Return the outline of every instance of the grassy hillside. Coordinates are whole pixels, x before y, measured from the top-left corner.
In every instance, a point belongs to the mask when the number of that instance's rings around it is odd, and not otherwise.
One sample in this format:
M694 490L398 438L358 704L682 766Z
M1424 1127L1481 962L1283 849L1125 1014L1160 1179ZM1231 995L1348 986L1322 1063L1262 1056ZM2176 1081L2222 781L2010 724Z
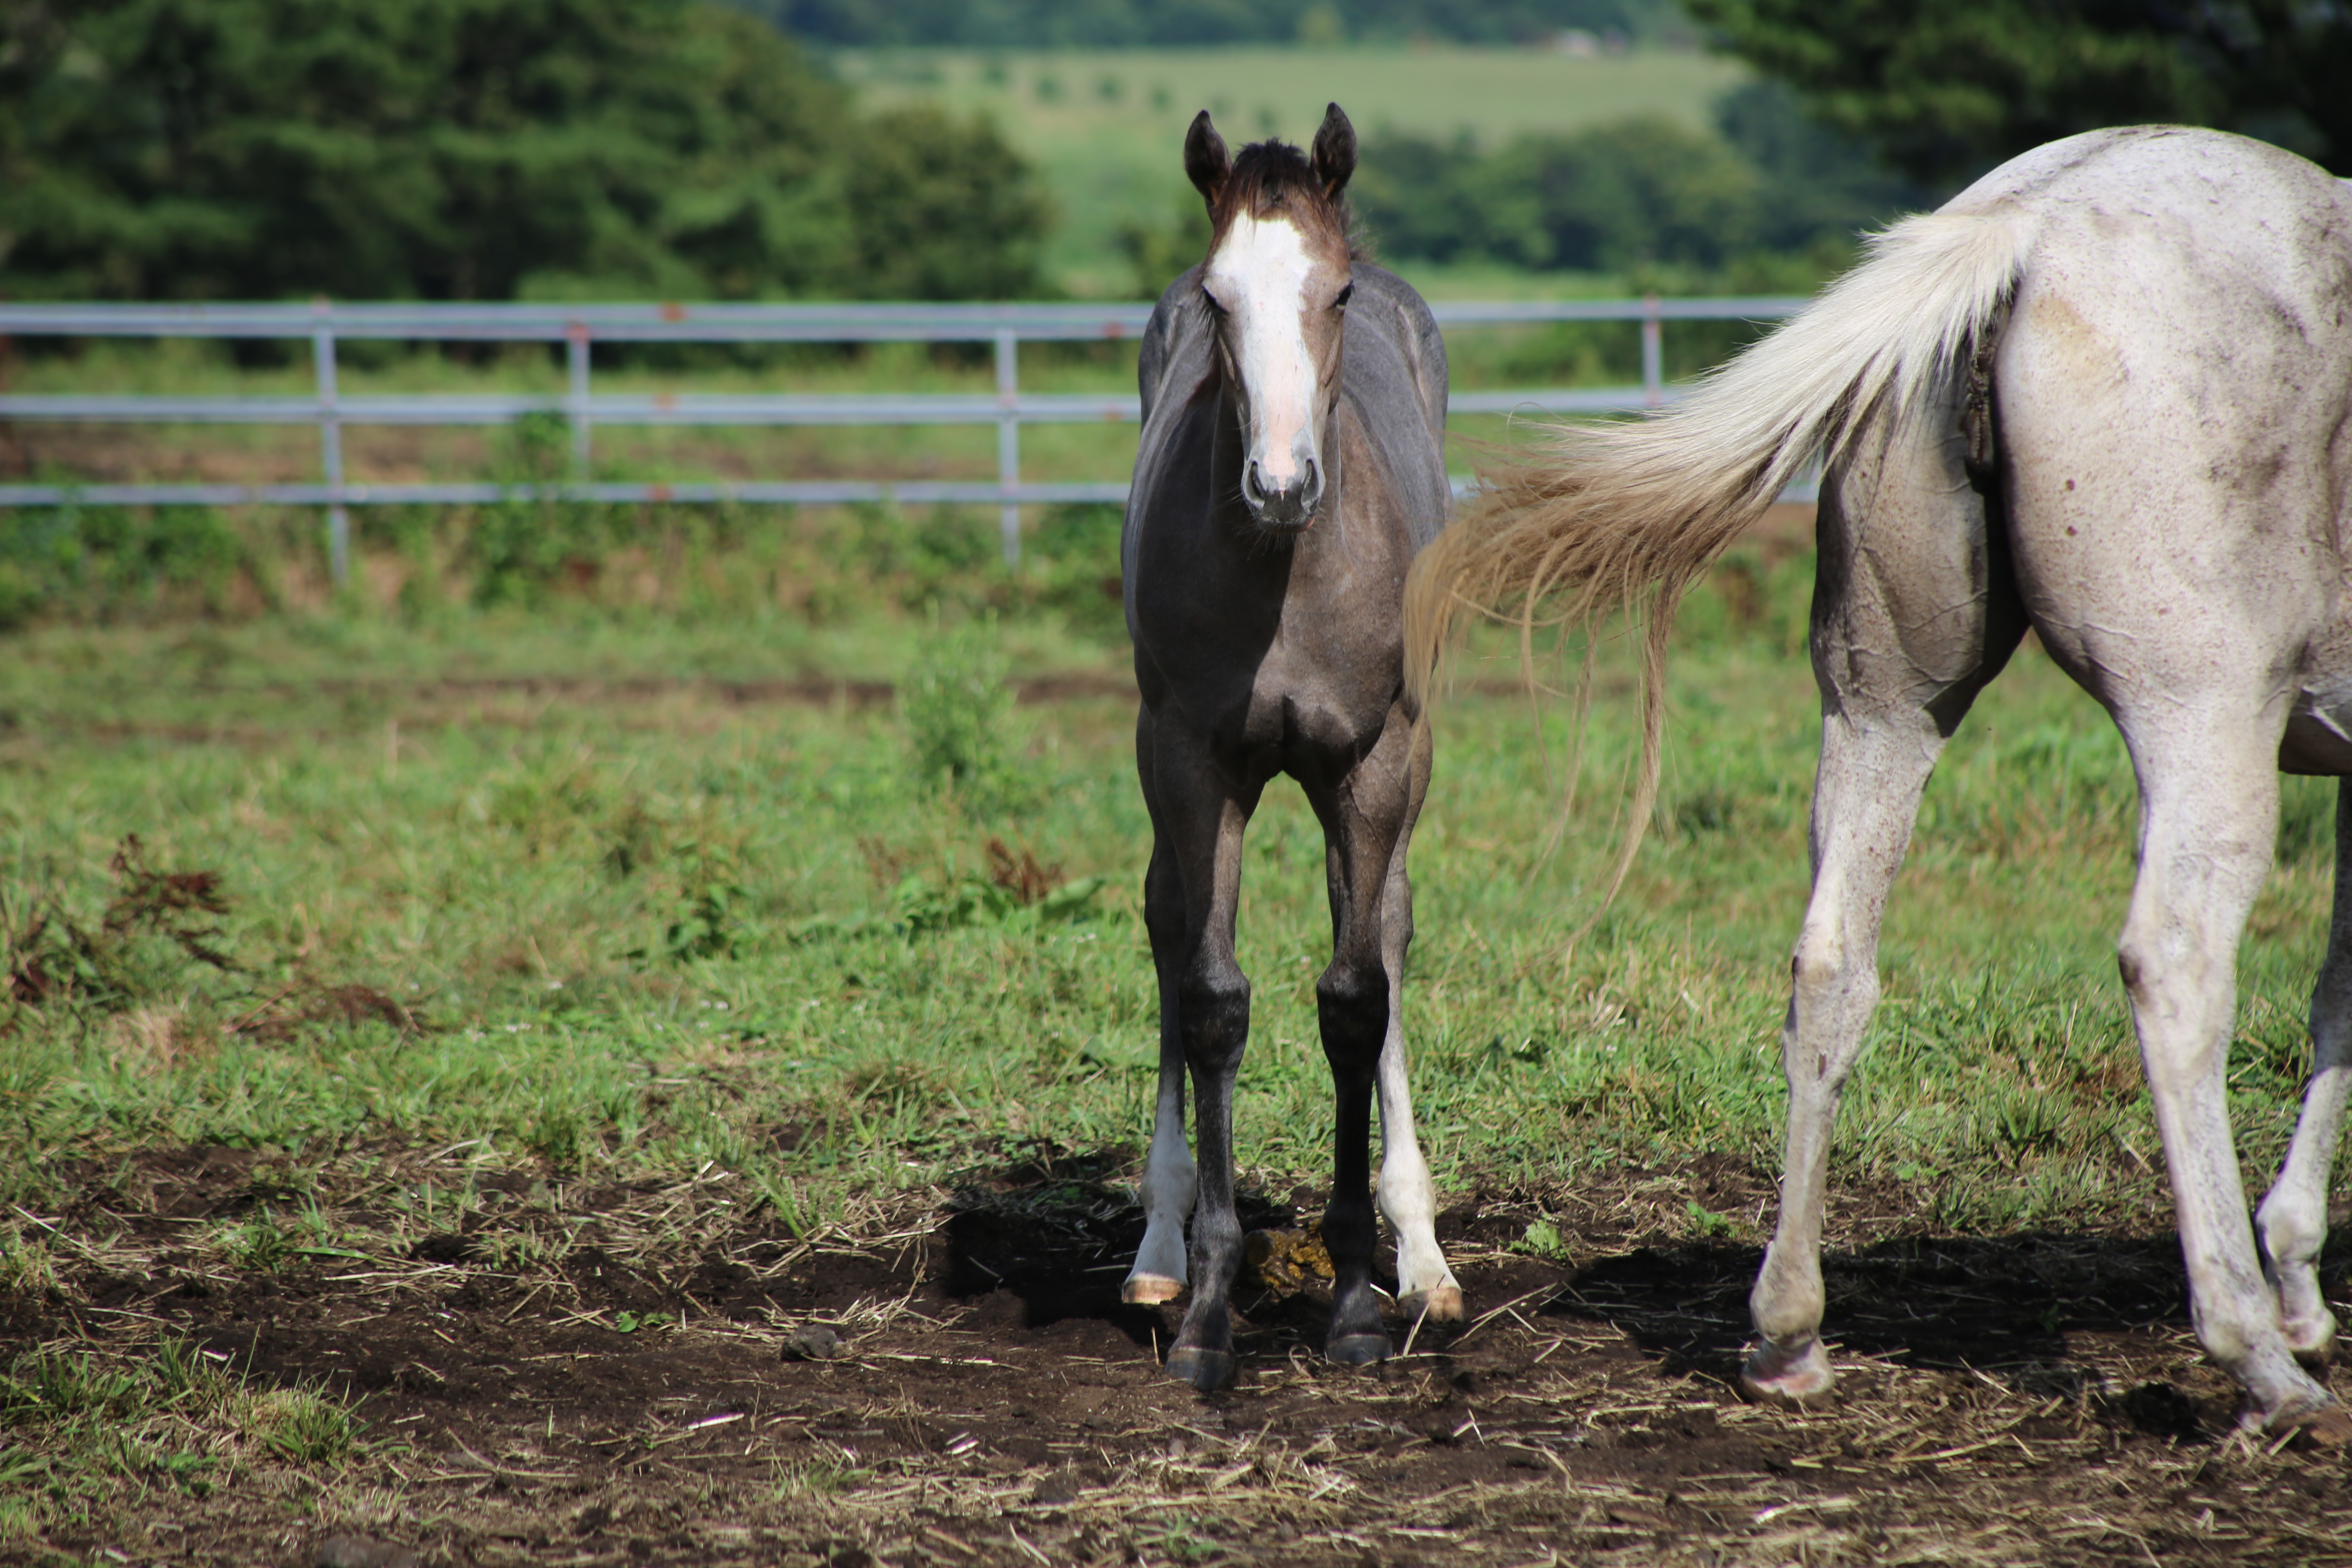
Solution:
M1711 100L1747 75L1738 63L1692 53L1656 51L1585 58L1544 51L1435 47L1424 48L1271 48L985 54L974 51L850 52L835 58L836 69L874 105L924 97L994 115L1017 147L1038 163L1062 213L1047 258L1048 273L1076 294L1120 295L1132 290L1116 237L1122 222L1162 223L1188 193L1178 153L1186 122L1202 107L1212 110L1231 142L1274 134L1302 142L1311 134L1328 101L1339 101L1364 134L1386 128L1446 137L1465 134L1488 146L1529 131L1567 130L1650 112L1705 126Z

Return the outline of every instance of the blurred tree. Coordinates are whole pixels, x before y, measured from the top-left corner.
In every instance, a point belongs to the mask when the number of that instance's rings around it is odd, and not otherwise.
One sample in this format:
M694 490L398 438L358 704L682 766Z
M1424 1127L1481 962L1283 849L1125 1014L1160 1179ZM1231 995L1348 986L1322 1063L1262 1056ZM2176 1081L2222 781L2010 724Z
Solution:
M1349 190L1349 204L1379 252L1444 263L1487 257L1493 247L1491 216L1484 209L1483 156L1467 132L1448 142L1411 133L1382 132L1366 141Z
M1496 255L1532 267L1619 270L1638 263L1661 262L1716 266L1756 245L1759 221L1757 172L1719 139L1662 116L1638 116L1569 134L1521 138L1501 151L1482 171Z
M1950 189L2000 162L2049 140L2108 124L2180 122L2224 127L2273 141L2323 163L2340 174L2352 174L2352 5L2344 0L1685 0L1693 16L1717 31L1724 47L1794 88L1822 123L1868 141L1913 177Z
M1715 267L1758 246L1762 221L1759 173L1720 139L1666 119L1645 115L1570 133L1523 137L1483 157L1465 139L1450 147L1422 138L1391 133L1368 141L1352 189L1352 201L1381 251L1439 261L1484 260L1532 268L1618 270L1650 262Z
M853 230L852 262L863 293L894 299L1013 298L1037 291L1040 246L1052 220L1051 206L1018 155L984 118L960 120L932 106L919 104L885 111L857 129L857 145L847 165L847 195Z
M1524 42L1570 28L1633 39L1687 29L1673 0L736 0L789 33L824 44L861 47L957 46L1014 48L1295 42L1338 28L1349 39L1396 40L1417 36L1484 43Z
M860 172L877 166L920 171L933 152L894 153L901 128L887 120L860 126L845 92L772 29L733 9L694 0L0 0L0 287L18 295L151 298L638 296L731 297L867 291L875 232L898 222L899 193ZM1000 147L974 174L995 183L981 205L1012 226L960 234L989 293L1033 280L1038 208L1025 167Z
M1189 189L1175 201L1166 221L1155 224L1132 217L1118 226L1118 242L1131 268L1134 299L1156 300L1175 279L1205 258L1213 231L1203 202Z
M1713 117L1717 132L1757 171L1758 243L1766 251L1788 253L1831 242L1843 247L1859 232L1906 210L1920 210L1938 205L1933 190L1886 169L1863 142L1831 130L1806 116L1793 90L1777 80L1752 80L1727 91L1715 102Z

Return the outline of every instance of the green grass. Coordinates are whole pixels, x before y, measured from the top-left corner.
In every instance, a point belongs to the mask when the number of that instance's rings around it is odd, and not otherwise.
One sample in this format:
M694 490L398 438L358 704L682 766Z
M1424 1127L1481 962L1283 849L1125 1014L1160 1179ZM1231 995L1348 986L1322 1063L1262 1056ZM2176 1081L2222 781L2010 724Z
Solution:
M133 1498L169 1509L173 1496L199 1499L262 1468L336 1468L362 1450L362 1424L352 1403L309 1385L258 1388L222 1355L166 1336L140 1346L103 1350L48 1344L19 1354L0 1372L0 1542L36 1534L43 1526L76 1521Z
M682 1279L730 1236L898 1247L955 1199L1053 1169L1132 1176L1151 1115L1157 1003L1138 900L1149 829L1132 779L1130 705L1111 695L1015 703L1006 678L1107 692L1126 656L1110 615L1053 597L1057 573L1098 593L1111 536L1076 525L1028 580L925 543L927 523L830 514L614 546L660 590L642 602L557 577L485 608L453 560L376 552L352 595L237 620L149 610L144 626L53 620L9 637L0 682L0 1309L34 1326L89 1313L98 1280L191 1279L263 1300L335 1274L457 1264L511 1281L562 1281L599 1258ZM1414 848L1417 928L1405 1012L1422 1134L1445 1204L1471 1195L1513 1215L1514 1248L1555 1262L1593 1243L1572 1218L1581 1191L1664 1190L1629 1241L1760 1242L1770 1208L1682 1189L1691 1166L1777 1168L1787 956L1805 900L1805 816L1818 719L1801 644L1811 561L1745 545L1686 609L1675 663L1667 786L1633 877L1596 921L1633 742L1631 670L1604 647L1571 817L1549 850L1569 748L1559 710L1532 724L1502 639L1480 641L1440 719L1437 777ZM2105 715L2030 647L1981 702L1933 779L1881 950L1886 995L1839 1126L1830 1243L1890 1222L1939 1235L2161 1231L2171 1212L2114 964L2136 811L2128 764ZM112 1535L134 1513L315 1508L319 1519L384 1519L386 1461L418 1436L331 1379L184 1344L141 1319L22 1341L0 1372L0 1549ZM1236 1120L1244 1184L1276 1194L1328 1181L1333 1125L1312 986L1329 952L1319 832L1295 789L1277 782L1250 830L1239 952L1255 992ZM2265 1184L2290 1131L2309 1055L2302 1018L2329 898L2329 788L2299 778L2244 952L2231 1098L2251 1184ZM811 1505L870 1479L851 1453L777 1464L772 1496ZM603 1302L593 1326L638 1345L677 1332L684 1302ZM198 1161L213 1176L202 1218L161 1205ZM893 680L895 702L859 706L847 682ZM394 591L404 561L433 592Z
M0 679L0 873L16 965L37 910L94 924L118 889L107 862L129 833L158 870L220 869L228 972L150 951L144 993L17 1005L0 1061L0 1187L36 1212L139 1148L230 1144L313 1173L353 1147L485 1142L499 1160L549 1174L726 1173L803 1228L878 1194L930 1187L1032 1146L1135 1151L1148 1121L1157 1025L1137 895L1149 839L1131 777L1128 705L1099 698L1013 709L965 778L937 761L953 710L736 703L692 680L894 676L922 683L1116 668L1108 634L1025 611L950 636L878 599L831 627L734 608L628 616L559 598L536 611L451 609L409 622L367 607L173 629L50 628L16 637ZM1552 715L1548 762L1517 699L1472 694L1444 710L1436 785L1414 852L1419 930L1406 1002L1424 1135L1441 1182L1552 1183L1612 1162L1654 1164L1714 1153L1775 1162L1786 957L1804 900L1804 821L1817 719L1798 638L1807 566L1734 561L1746 585L1694 605L1675 673L1675 737L1660 818L1625 892L1576 944L1612 847L1631 733L1627 674L1605 657L1564 847L1547 854L1563 736ZM1886 1000L1841 1126L1840 1171L1911 1188L1937 1223L1964 1229L2161 1218L2155 1139L2112 966L2135 811L2126 761L2104 715L2030 650L1985 700L1939 770L1887 922ZM1268 1181L1318 1177L1328 1163L1330 1092L1315 1035L1312 980L1328 955L1318 833L1295 791L1278 784L1252 829L1240 953L1258 989L1239 1118L1244 1159ZM2328 896L2326 786L2289 780L2288 845L2249 939L2232 1090L2250 1164L2264 1176L2289 1128L2307 1051L2301 1021ZM249 1270L304 1247L391 1245L310 1217L297 1186L202 1245ZM1104 888L1045 920L992 888L992 842ZM451 680L530 676L688 682L561 699ZM397 1000L423 1026L313 1005L349 985ZM45 1235L24 1226L5 1244L12 1276L39 1281ZM394 1225L432 1229L451 1196L421 1193ZM1758 1215L1693 1218L1754 1235Z
M1465 133L1490 146L1524 132L1573 130L1640 113L1664 114L1703 128L1712 99L1747 75L1738 62L1695 53L1657 50L1585 59L1541 50L1432 47L1044 52L1003 57L971 51L852 52L836 57L837 69L874 104L920 97L994 115L1018 149L1036 163L1061 211L1046 256L1047 272L1077 295L1121 297L1133 290L1115 239L1123 220L1160 225L1191 191L1181 174L1181 140L1192 115L1209 108L1232 144L1276 134L1304 145L1332 100L1341 103L1363 135L1391 129L1447 138Z

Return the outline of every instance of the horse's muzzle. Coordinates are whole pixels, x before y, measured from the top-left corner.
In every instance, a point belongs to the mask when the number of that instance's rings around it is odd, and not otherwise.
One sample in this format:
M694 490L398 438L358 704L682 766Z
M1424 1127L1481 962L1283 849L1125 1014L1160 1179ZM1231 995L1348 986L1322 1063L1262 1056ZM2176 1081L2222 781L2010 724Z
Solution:
M1323 480L1319 463L1311 456L1305 460L1299 479L1282 487L1268 487L1255 458L1246 463L1243 484L1243 498L1255 521L1263 529L1277 531L1299 531L1310 526L1323 496Z

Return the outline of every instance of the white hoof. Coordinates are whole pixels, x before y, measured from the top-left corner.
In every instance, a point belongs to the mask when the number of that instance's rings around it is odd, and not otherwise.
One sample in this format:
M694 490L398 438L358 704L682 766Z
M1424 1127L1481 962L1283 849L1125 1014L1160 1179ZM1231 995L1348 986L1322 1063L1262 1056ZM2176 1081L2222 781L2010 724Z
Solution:
M1156 1305L1174 1300L1186 1290L1185 1281L1162 1274L1139 1271L1129 1276L1122 1288L1122 1300L1126 1304Z
M1398 1298L1398 1308L1408 1321L1439 1322L1461 1321L1465 1316L1464 1296L1457 1284L1446 1283L1433 1287L1424 1291L1412 1291Z
M1742 1395L1756 1404L1789 1408L1820 1408L1834 1402L1835 1375L1821 1340L1809 1337L1802 1350L1790 1353L1766 1341L1749 1356L1740 1373L1739 1385Z
M2352 1414L2330 1398L2320 1403L2301 1405L2272 1414L2266 1420L2256 1415L2253 1421L2263 1438L2284 1439L2288 1446L2302 1451L2339 1450L2352 1445Z

